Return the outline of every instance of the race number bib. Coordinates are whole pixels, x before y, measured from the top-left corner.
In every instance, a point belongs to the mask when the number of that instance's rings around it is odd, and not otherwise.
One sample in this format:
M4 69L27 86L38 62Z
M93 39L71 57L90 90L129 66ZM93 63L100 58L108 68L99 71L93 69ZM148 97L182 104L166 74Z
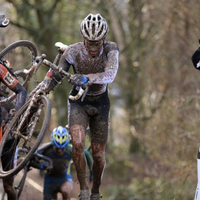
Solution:
M16 85L17 81L15 78L16 77L13 77L8 71L5 76L3 78L4 83L8 86L12 87L13 86L14 87Z

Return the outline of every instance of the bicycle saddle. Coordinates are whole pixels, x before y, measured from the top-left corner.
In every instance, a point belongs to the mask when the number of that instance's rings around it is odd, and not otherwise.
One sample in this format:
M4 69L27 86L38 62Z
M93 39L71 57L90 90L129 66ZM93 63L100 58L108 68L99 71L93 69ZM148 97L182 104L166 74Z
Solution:
M5 17L5 15L0 15L0 27L4 27L8 26L9 22L10 22L8 18Z

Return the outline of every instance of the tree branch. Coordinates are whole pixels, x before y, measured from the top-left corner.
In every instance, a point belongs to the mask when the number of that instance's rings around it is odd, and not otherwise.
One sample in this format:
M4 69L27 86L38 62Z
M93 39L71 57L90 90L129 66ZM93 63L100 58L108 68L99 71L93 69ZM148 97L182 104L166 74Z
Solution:
M23 29L31 34L37 35L36 34L37 32L33 29L32 29L29 27L24 26L17 22L11 21L10 23L15 26L19 28Z
M48 12L51 13L53 13L53 11L56 7L59 2L61 2L61 0L55 0L53 4L49 10Z

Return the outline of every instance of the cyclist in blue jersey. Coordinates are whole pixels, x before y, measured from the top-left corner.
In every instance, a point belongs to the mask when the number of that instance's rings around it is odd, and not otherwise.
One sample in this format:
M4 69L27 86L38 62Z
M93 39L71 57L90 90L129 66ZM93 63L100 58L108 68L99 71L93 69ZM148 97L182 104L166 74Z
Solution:
M71 66L73 68L74 74L69 81L74 85L71 92L72 95L76 95L80 87L84 87L86 83L90 87L83 102L79 99L75 101L69 100L70 105L69 108L69 124L72 140L73 150L72 148L73 158L80 186L80 200L101 200L100 187L106 162L105 155L105 151L109 133L110 106L110 102L108 94L108 85L114 81L118 70L119 60L119 52L118 45L115 43L110 41L106 41L106 36L109 31L107 21L99 14L90 14L81 22L80 31L84 41L70 45L64 52L61 58L59 65L63 70L68 71ZM94 163L93 166L93 184L91 192L87 181L86 168L86 160L84 154L85 140L86 130L89 125L90 130L92 155ZM47 92L53 89L62 79L62 75L51 70L47 74L47 78L51 79Z
M61 192L63 199L64 200L70 200L70 194L73 188L73 182L72 177L70 172L72 161L72 147L70 143L70 139L71 139L70 135L67 129L61 126L59 126L52 131L51 136L51 142L45 144L37 151L38 153L48 157L52 160L53 164L53 168L49 171L45 171L44 180L44 200L48 200L57 199L57 193ZM38 163L33 159L32 158L31 165L33 167L44 170L48 168L48 164L47 161L39 163ZM86 156L88 160L88 168L89 166L90 175L92 175L92 160L90 154L89 155L86 151Z

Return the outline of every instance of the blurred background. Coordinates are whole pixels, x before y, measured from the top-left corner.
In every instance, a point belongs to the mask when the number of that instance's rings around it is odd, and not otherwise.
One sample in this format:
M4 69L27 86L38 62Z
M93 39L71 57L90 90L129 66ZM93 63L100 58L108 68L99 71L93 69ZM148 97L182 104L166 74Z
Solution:
M107 164L102 185L102 193L104 198L110 200L190 200L194 199L197 182L196 159L200 138L200 73L192 66L191 56L199 45L198 41L200 36L200 0L167 0L142 0L138 1L134 0L67 0L63 1L59 0L0 0L0 14L5 14L11 21L11 25L5 29L1 29L0 36L0 50L18 39L26 39L31 41L37 46L39 54L45 53L52 62L57 52L54 44L59 41L69 45L82 40L79 30L80 22L90 13L99 13L108 21L110 30L106 39L118 43L120 51L120 65L116 79L109 87L109 93L111 101L111 128L107 151ZM52 122L46 135L45 141L48 141L50 132L56 125L67 125L67 98L71 87L66 80L49 95L53 104L52 115ZM45 66L41 71L42 79L47 70Z

